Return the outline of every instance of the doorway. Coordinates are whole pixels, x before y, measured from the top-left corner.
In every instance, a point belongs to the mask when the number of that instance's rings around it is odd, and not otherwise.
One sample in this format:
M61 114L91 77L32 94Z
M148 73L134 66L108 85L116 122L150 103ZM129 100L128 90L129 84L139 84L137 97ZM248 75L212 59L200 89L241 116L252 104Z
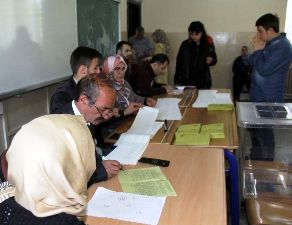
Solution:
M127 3L127 18L128 34L128 38L135 34L135 29L140 26L141 26L141 3L133 0L128 0Z

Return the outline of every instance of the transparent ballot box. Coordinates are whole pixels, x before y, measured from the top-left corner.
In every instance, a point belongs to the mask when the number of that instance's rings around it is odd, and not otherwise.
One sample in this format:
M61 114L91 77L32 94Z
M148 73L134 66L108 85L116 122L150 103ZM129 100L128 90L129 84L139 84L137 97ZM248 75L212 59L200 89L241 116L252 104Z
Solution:
M239 159L241 167L242 187L242 193L244 198L266 198L277 199L292 202L292 191L291 187L292 181L292 113L292 104L288 103L263 103L237 102L237 124L239 129L240 153Z

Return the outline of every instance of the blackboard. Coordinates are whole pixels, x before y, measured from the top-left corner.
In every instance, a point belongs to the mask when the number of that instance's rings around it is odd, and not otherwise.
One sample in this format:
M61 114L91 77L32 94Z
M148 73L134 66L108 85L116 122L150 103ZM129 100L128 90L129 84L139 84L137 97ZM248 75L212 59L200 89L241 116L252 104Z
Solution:
M79 46L85 46L93 48L97 50L101 53L104 58L115 53L115 47L119 39L119 16L118 7L119 1L109 0L77 0L77 13L78 35L78 42Z

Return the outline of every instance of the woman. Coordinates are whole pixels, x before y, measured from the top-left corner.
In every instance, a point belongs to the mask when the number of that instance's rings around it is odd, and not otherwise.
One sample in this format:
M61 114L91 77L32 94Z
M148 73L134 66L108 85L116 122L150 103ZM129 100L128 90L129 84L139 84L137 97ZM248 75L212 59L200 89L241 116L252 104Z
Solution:
M166 54L168 57L169 55L170 47L168 38L165 32L161 29L158 29L154 31L151 36L153 41L155 44L155 48L154 55L161 53ZM158 83L164 84L168 84L168 72L167 70L160 75L155 77L155 81Z
M210 36L208 36L202 23L197 21L191 23L188 29L189 34L189 38L182 42L177 56L176 69L174 77L174 83L178 85L190 85L195 86L199 89L207 89L211 88L212 84L210 71L209 67L215 65L217 62L217 58L214 45L213 40Z
M47 115L35 119L23 126L15 136L7 153L8 169L8 180L12 187L3 188L0 192L0 224L15 225L29 224L48 225L80 225L85 223L79 221L77 217L85 208L87 204L87 182L93 173L96 167L95 162L95 148L94 143L85 121L81 116L61 115Z
M118 55L114 56L111 56L106 59L103 65L103 71L108 78L109 78L113 85L117 93L117 99L115 104L116 110L114 110L114 115L128 115L138 110L143 104L151 107L155 106L156 102L154 99L150 98L143 97L136 94L132 89L129 83L124 79L125 73L127 69L127 65L122 57Z

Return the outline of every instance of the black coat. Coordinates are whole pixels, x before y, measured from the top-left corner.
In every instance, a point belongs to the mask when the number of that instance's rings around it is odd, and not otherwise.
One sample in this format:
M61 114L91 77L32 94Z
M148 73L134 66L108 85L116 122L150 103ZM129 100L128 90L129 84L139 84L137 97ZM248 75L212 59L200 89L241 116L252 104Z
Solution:
M191 85L195 86L199 89L207 89L211 88L212 84L210 71L209 66L214 66L217 62L217 56L215 51L215 47L211 37L207 36L207 40L205 42L201 42L199 46L193 41L189 39L183 41L181 45L177 56L176 65L176 69L174 77L174 83L177 85ZM210 65L206 63L206 57L212 57L212 61Z

